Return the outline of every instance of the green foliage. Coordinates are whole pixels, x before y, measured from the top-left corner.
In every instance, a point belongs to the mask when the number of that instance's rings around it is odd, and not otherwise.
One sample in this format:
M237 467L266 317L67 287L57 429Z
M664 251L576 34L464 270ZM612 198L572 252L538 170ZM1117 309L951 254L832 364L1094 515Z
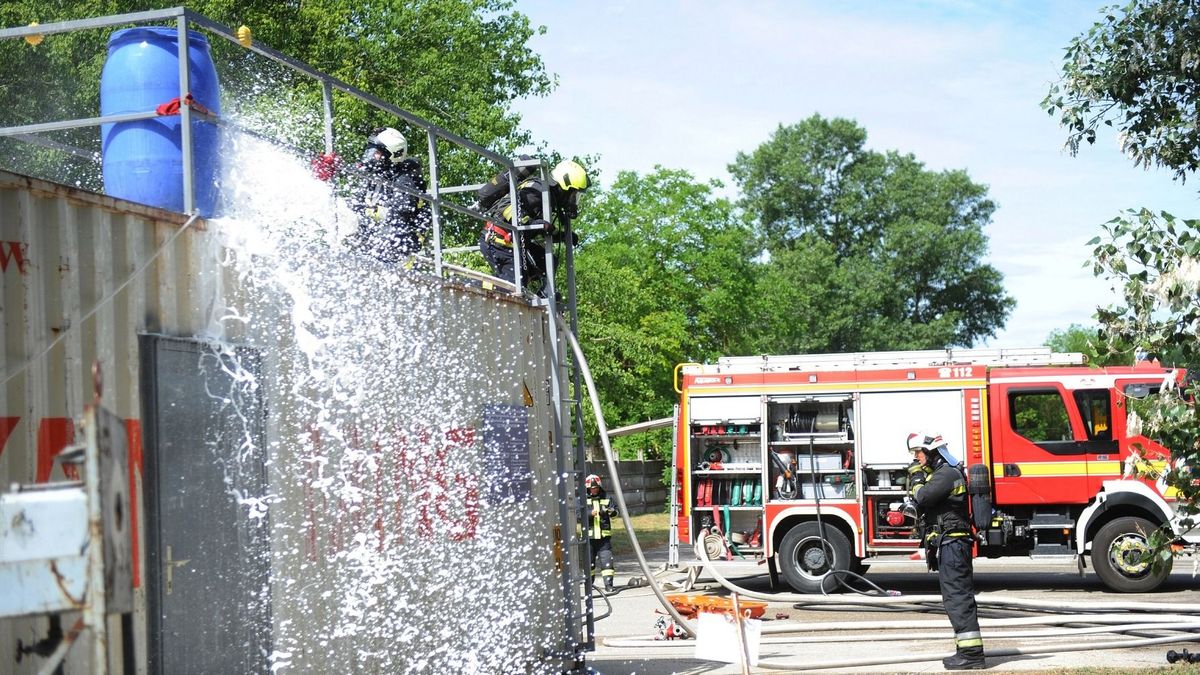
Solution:
M1088 364L1093 366L1130 365L1136 358L1133 347L1123 341L1114 339L1100 328L1090 328L1074 324L1065 329L1052 331L1043 344L1056 352L1083 353Z
M610 428L670 415L674 401L672 379L674 366L681 361L712 359L719 355L742 352L744 335L750 317L747 299L753 296L755 267L749 227L738 217L729 201L712 195L719 183L699 184L686 171L658 168L647 176L622 171L610 189L591 197L577 225L584 238L576 257L580 337L602 397L606 420ZM649 444L652 456L664 457L670 446L669 431L615 440L615 444Z
M1004 293L1000 271L983 263L988 243L983 230L995 209L983 186L973 183L964 171L931 172L911 155L872 152L865 148L866 132L853 121L814 116L792 126L780 126L770 139L750 154L740 153L729 169L743 192L742 206L758 220L757 235L769 258L758 287L758 317L753 351L769 353L914 349L969 345L1002 327L1015 302Z
M1137 165L1170 167L1180 181L1200 167L1200 132L1193 112L1200 97L1200 15L1195 4L1172 0L1134 0L1123 7L1108 7L1102 20L1068 46L1060 82L1052 88L1043 104L1050 114L1058 114L1068 133L1068 147L1076 151L1081 141L1093 142L1099 124L1118 127L1124 148ZM1108 278L1123 291L1122 303L1098 309L1101 341L1132 346L1142 353L1158 355L1167 363L1198 365L1200 336L1200 221L1179 219L1171 215L1142 209L1126 211L1103 226L1103 234L1092 240L1094 274ZM1199 511L1200 489L1192 468L1200 463L1200 413L1195 404L1195 386L1189 385L1182 391L1169 386L1144 400L1131 402L1131 409L1143 435L1160 440L1174 457L1160 477L1179 492L1180 512L1190 517ZM1160 530L1152 538L1156 560L1167 558L1172 533ZM1142 473L1159 478L1157 471L1148 468Z
M1070 42L1065 51L1060 82L1052 86L1042 104L1050 115L1056 115L1068 131L1067 148L1076 153L1081 142L1094 143L1099 125L1118 128L1123 150L1140 166L1160 165L1173 169L1180 180L1200 166L1200 128L1194 111L1200 88L1200 6L1183 0L1134 0L1123 6L1103 7L1104 18Z

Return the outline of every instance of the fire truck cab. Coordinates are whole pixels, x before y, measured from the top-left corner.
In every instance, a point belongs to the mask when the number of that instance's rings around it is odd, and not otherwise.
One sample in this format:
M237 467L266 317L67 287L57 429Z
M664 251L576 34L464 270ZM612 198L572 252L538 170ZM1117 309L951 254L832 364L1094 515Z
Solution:
M1200 541L1200 532L1183 532L1168 488L1137 476L1132 469L1137 461L1167 462L1167 449L1129 428L1126 402L1183 379L1184 372L1147 362L1127 367L1086 368L1083 356L1033 349L948 350L722 358L715 364L681 364L676 370L676 389L680 396L675 440L673 510L678 551L702 545L708 556L766 557L773 577L778 573L797 592L819 592L829 570L863 571L872 561L920 550L916 518L902 507L910 458L904 441L912 430L940 432L966 469L980 557L1010 556L1089 563L1106 586L1118 592L1145 592L1157 588L1170 572L1170 561L1156 570L1143 559L1150 533L1165 523L1182 542Z

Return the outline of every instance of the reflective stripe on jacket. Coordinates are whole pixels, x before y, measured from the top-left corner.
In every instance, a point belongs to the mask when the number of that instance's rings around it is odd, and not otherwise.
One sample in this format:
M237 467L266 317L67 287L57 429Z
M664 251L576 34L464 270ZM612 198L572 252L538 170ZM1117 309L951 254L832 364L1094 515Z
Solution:
M605 496L600 497L589 497L588 502L590 517L588 535L589 539L599 539L611 536L611 516L614 512L610 499Z

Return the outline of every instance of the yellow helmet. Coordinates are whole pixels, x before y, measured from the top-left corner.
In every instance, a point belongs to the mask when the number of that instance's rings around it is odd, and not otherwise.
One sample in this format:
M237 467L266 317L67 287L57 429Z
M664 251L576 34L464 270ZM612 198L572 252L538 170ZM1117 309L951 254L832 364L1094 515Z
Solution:
M586 169L580 164L572 160L563 160L554 167L551 174L553 180L563 191L576 190L586 190L589 184Z

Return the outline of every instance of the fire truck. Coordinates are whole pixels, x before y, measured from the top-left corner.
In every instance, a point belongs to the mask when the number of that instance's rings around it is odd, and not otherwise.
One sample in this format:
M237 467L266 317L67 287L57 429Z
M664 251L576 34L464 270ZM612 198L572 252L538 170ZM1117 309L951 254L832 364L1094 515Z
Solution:
M1106 587L1119 592L1150 592L1164 581L1172 565L1152 566L1145 559L1150 533L1166 524L1190 551L1200 532L1184 532L1171 489L1131 469L1139 462L1169 462L1167 449L1131 428L1127 402L1182 383L1185 372L1145 361L1126 367L1086 367L1084 356L1034 348L917 351L721 358L714 364L680 364L675 371L675 387L680 396L676 422L673 476L673 546L686 552L703 545L708 555L766 559L773 581L780 575L797 592L819 592L830 570L864 571L873 561L913 558L921 549L915 516L903 507L909 456L905 441L910 431L940 432L966 469L980 558L1019 557L1076 563L1082 572L1087 560Z

